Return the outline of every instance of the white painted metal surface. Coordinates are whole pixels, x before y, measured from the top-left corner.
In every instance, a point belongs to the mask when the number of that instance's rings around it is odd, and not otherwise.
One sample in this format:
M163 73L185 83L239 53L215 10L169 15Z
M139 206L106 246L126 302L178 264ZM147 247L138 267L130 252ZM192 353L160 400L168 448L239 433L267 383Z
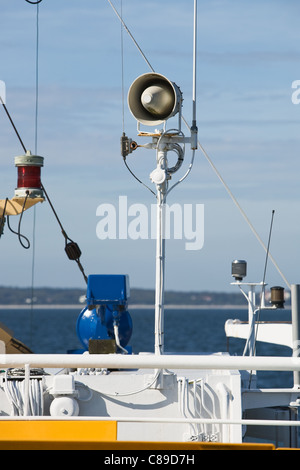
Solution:
M254 334L258 342L259 341L286 346L292 349L293 345L292 332L292 325L288 323L276 323L268 322L262 323L260 323L255 325ZM239 338L247 340L250 334L251 326L247 323L242 322L237 319L228 319L225 324L225 332L227 337Z
M70 368L84 367L99 368L142 369L192 369L203 370L264 370L287 371L300 370L300 357L274 357L262 356L246 357L222 355L217 354L208 356L204 355L166 355L158 356L150 354L130 355L116 355L112 354L104 355L93 355L85 354L81 356L77 355L58 354L42 355L0 355L0 367L7 368L23 367L25 363L33 367Z

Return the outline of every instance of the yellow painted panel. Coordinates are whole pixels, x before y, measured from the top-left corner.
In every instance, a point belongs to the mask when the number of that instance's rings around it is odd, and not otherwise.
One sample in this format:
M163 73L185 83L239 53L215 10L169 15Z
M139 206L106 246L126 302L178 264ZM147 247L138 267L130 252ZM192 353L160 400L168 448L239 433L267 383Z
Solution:
M0 449L65 449L79 449L104 448L103 445L117 439L117 423L113 421L19 421L0 421Z
M29 209L30 208L36 204L40 202L44 202L44 198L38 198L40 197L32 198L27 198L25 208L23 209L24 201L25 201L25 197L15 197L11 199L9 199L6 203L6 199L0 200L0 218L3 214L4 209L5 207L5 215L16 215L21 214L22 210L25 210Z
M238 444L208 443L198 442L151 442L117 441L117 421L90 421L86 420L82 421L48 421L12 420L10 421L0 421L0 450L19 450L23 449L30 450L90 450L94 449L113 450L172 450L176 451L183 450L197 451L206 450L275 450L275 446L271 444L250 444L252 443Z

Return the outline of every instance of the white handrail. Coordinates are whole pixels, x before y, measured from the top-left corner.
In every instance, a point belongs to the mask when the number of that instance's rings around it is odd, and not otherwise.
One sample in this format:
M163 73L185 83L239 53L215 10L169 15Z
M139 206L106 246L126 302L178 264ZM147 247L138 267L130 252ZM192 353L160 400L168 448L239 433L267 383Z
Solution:
M257 356L253 357L210 355L162 355L160 356L152 354L127 355L115 354L81 354L23 354L25 355L14 354L2 355L0 357L0 368L15 368L24 367L27 363L30 367L43 368L90 368L147 369L191 369L206 370L210 369L219 370L259 370L292 371L300 371L300 357L281 357Z

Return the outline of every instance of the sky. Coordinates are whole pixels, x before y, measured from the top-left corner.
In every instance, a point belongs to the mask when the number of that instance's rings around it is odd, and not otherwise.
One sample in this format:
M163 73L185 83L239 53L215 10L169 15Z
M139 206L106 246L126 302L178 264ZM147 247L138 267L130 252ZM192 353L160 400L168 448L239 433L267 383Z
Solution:
M133 232L138 220L134 209L143 207L149 215L156 198L127 171L120 153L120 138L123 132L141 145L150 141L137 135L137 123L127 107L127 94L132 81L151 70L125 30L121 35L121 24L107 0L43 0L38 7L23 0L0 0L0 79L6 84L6 104L27 149L35 153L35 136L37 131L37 154L44 157L42 181L68 236L79 244L82 253L81 260L86 274L129 274L131 288L155 288L155 240L150 237L135 240L131 238L99 239L105 208L114 208L117 219L124 208L119 202L127 200L127 223ZM296 0L198 0L197 74L197 121L200 143L265 244L269 241L272 211L274 215L269 250L289 284L300 283L300 188L300 105L292 103L292 83L300 78L300 34L299 25L300 3ZM166 240L166 290L236 292L232 285L231 262L235 259L248 260L247 282L262 282L267 256L202 151L198 148L191 174L169 194L168 204L191 209L193 216L191 229L197 227L196 208L203 207L204 219L202 229L203 247L188 251L186 238ZM124 21L155 71L178 85L183 93L183 115L190 125L192 120L193 44L193 0L120 0L114 0L115 9L122 11ZM24 213L20 231L32 241L29 251L22 248L17 237L6 228L0 240L1 268L0 285L13 286L85 287L85 283L76 263L68 259L64 251L64 238L47 201ZM17 178L14 157L24 152L4 112L0 108L0 198L13 197ZM156 191L148 176L156 168L156 156L153 150L139 148L127 157L127 164L141 180ZM266 273L267 284L288 287L280 274L269 258ZM36 39L37 11L39 28L38 105L38 128L35 127L36 91ZM186 171L193 155L186 144L184 164L171 180L173 185ZM11 216L11 224L16 230L19 220ZM176 117L171 124L179 124Z

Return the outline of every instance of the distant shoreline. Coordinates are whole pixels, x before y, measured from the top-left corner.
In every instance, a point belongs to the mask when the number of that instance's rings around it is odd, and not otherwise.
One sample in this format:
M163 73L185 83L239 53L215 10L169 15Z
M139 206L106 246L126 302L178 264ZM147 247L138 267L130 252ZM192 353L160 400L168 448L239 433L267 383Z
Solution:
M218 309L222 310L227 309L240 309L247 308L247 305L195 305L175 304L166 304L164 309L171 309L176 310L183 309L187 310L208 309ZM59 309L63 310L74 309L82 310L85 306L84 304L53 304L49 305L45 304L34 304L33 307L34 310L55 310ZM14 310L18 309L27 310L31 310L33 306L29 305L10 304L6 305L0 305L0 310ZM128 310L145 309L155 309L154 305L144 304L129 304Z

